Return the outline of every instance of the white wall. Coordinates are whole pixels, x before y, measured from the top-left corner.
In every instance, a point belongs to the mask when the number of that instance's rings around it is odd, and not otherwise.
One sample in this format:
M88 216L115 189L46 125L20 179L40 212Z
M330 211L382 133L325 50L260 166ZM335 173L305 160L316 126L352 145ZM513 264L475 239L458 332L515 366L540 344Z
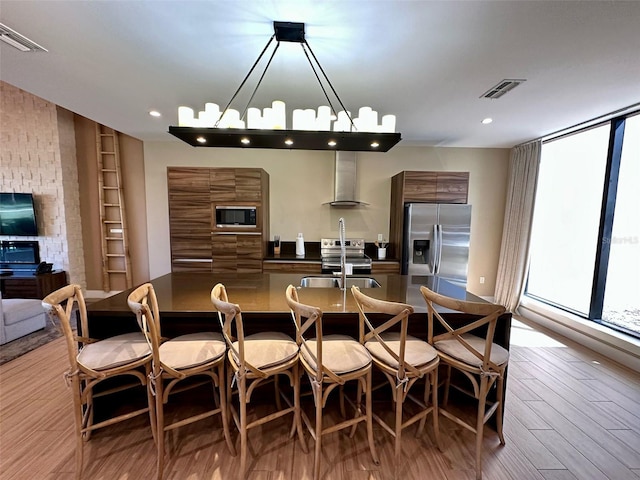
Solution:
M469 290L480 295L493 295L502 230L509 153L507 149L448 148L430 147L395 147L387 153L359 153L357 167L358 175L357 198L370 206L339 209L322 204L333 199L334 153L313 151L195 148L179 141L144 142L146 198L151 279L170 272L170 256L166 170L168 166L231 167L260 167L270 174L270 235L279 234L283 241L293 241L298 232L303 232L306 241L318 241L323 237L337 237L338 217L345 217L348 237L362 237L372 243L380 232L388 239L391 177L402 170L442 170L470 172L469 203L473 205L469 279ZM486 284L480 285L478 281L479 276L486 276Z

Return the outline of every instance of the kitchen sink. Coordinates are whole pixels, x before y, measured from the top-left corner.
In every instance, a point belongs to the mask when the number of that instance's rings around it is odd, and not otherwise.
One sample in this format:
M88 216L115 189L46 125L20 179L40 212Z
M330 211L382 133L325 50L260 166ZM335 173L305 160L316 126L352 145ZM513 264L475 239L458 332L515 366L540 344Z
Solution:
M314 277L311 276L307 277L303 277L301 280L300 286L304 288L339 288L341 284L341 278L337 277ZM377 288L382 286L373 277L346 277L346 287L350 289L354 284L360 288Z

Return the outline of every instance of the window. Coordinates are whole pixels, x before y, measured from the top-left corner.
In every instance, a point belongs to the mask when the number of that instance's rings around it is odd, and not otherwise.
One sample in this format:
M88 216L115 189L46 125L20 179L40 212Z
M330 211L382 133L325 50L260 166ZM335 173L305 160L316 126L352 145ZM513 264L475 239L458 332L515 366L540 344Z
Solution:
M615 327L640 336L640 282L640 235L638 226L640 217L640 114L633 117L621 118L545 142L542 148L530 247L530 266L525 294L529 296L592 320L609 324Z
M632 332L640 332L640 183L640 115L626 119L617 187L615 210L613 221L602 317L602 321Z

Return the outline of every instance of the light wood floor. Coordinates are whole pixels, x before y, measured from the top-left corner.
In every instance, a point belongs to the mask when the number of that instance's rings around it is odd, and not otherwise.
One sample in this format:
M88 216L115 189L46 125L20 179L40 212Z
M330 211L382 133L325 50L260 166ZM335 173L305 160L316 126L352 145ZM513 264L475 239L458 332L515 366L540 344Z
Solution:
M571 479L640 479L640 376L633 372L565 339L537 331L516 320L513 331L505 419L506 446L500 447L496 434L489 428L485 429L484 479L516 479L566 480ZM61 338L0 367L0 480L40 479L53 480L73 479L74 445L69 393L61 377L66 365L64 346ZM411 427L402 438L405 453L396 472L394 468L391 437L377 428L376 439L382 465L373 465L367 448L364 428L360 426L353 440L341 432L328 436L324 442L322 478L331 480L392 479L473 479L473 436L443 418L440 423L445 451L440 452L433 446L431 429L417 439ZM85 450L84 478L94 480L142 480L154 478L155 451L146 416L123 425L111 427L95 433ZM216 417L182 429L173 436L165 478L177 480L223 480L235 478L238 462L228 454ZM251 455L249 479L298 480L311 478L313 454L303 454L297 442L288 438L289 419L250 432ZM376 403L375 408L385 408L385 403Z

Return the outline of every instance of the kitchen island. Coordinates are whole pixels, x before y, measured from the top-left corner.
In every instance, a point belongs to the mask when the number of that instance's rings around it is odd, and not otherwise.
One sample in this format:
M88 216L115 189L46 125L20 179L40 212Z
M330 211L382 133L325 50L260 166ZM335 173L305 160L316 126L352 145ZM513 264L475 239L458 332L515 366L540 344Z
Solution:
M220 331L220 324L210 299L210 291L218 281L226 286L229 300L240 305L243 313L245 335L267 330L284 332L295 338L295 330L285 296L286 287L291 284L299 287L304 274L267 273L256 274L170 273L152 280L158 299L163 337L170 337L206 330ZM483 302L484 300L468 292L461 286L437 277L411 276L393 274L373 274L380 287L363 289L364 293L375 298L412 304L416 312L411 316L409 330L411 334L427 340L427 306L418 288L423 285L444 295L465 300ZM337 288L299 288L298 293L301 302L316 306L323 310L323 334L342 333L358 339L358 310L350 291ZM93 303L87 306L90 335L95 339L139 330L135 317L128 308L127 299L132 289ZM494 341L508 350L511 325L511 313L507 312L499 317L495 332ZM453 326L462 322L467 323L475 316L443 311L444 315ZM442 331L437 321L433 333L438 333ZM495 389L488 398L495 399ZM369 315L369 319L376 320L376 315Z
M304 274L269 273L257 274L222 274L181 272L167 274L151 281L157 294L164 336L170 337L186 333L210 329L219 330L217 315L210 300L210 291L216 283L221 282L226 286L230 302L240 304L248 333L268 329L276 329L294 335L294 329L285 297L285 289L290 284L299 286ZM480 302L485 301L465 291L463 287L436 277L413 277L395 274L373 274L381 287L362 290L368 295L385 300L412 304L416 310L411 319L411 333L426 339L426 305L419 291L420 285L424 285L441 294L461 299ZM336 288L299 288L300 302L319 307L324 313L324 324L326 333L340 332L357 336L358 310L350 291ZM127 298L132 289L88 305L89 329L92 337L101 338L138 329L134 316L127 307ZM495 342L508 349L511 318L511 313L505 313L500 317L495 336ZM464 317L450 313L449 318Z

